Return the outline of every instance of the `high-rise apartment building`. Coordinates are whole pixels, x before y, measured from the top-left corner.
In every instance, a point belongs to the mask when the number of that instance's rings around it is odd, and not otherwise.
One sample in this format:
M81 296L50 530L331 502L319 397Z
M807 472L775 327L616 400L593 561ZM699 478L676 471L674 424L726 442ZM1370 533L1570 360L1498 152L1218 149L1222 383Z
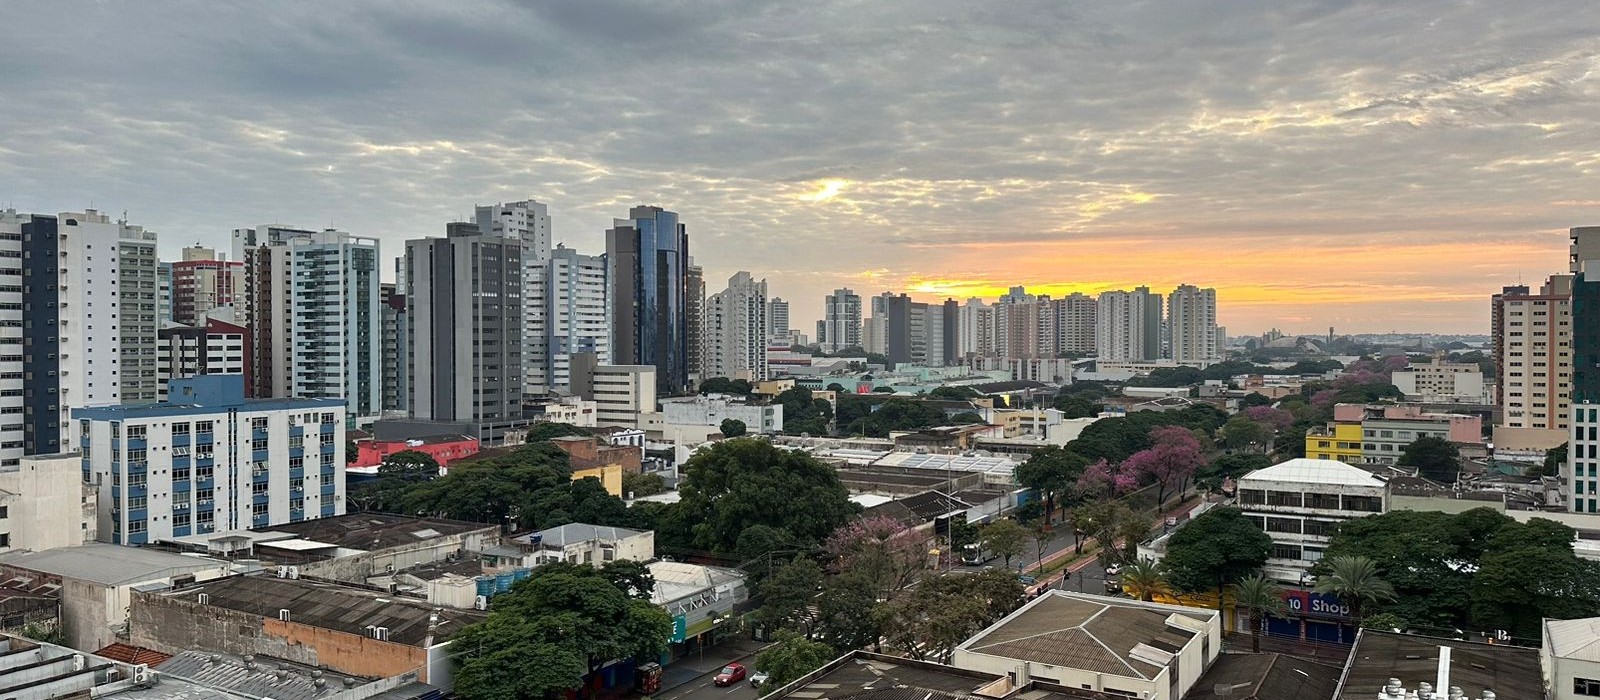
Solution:
M1505 358L1503 357L1505 332L1504 315L1505 302L1507 298L1529 296L1530 290L1527 285L1504 286L1500 292L1491 296L1491 352L1496 370L1494 381L1495 402L1497 406L1503 406L1501 398L1505 380Z
M1052 358L1056 356L1056 320L1052 300L1047 296L1038 296L1026 293L1023 287L1015 287L994 306L994 352L996 356L1014 359Z
M684 315L687 340L687 364L692 385L696 386L708 376L704 374L704 340L703 336L705 292L704 274L702 268L694 264L691 257L685 275L685 290Z
M382 331L382 411L386 413L406 413L409 409L409 318L405 296L403 289L406 279L402 273L397 284L382 284L381 291L383 298L381 326Z
M962 355L960 348L960 305L954 298L948 298L937 307L937 312L940 316L940 334L942 341L941 357L943 365L956 365L961 363Z
M1221 349L1217 347L1216 292L1214 288L1200 288L1188 284L1178 286L1167 298L1168 334L1170 341L1170 358L1179 363L1209 363L1219 359Z
M20 213L0 209L0 414L0 466L16 466L23 456L75 451L77 432L68 428L71 408L156 401L159 392L157 326L160 313L155 233L111 218L95 210L51 216Z
M201 324L194 326L171 324L158 332L158 401L169 401L169 388L174 380L206 375L235 374L244 376L244 387L249 387L250 353L248 328L214 318L206 318Z
M1098 303L1096 299L1085 294L1074 292L1061 299L1053 300L1051 304L1055 320L1056 338L1056 349L1058 354L1088 355L1096 352L1096 342Z
M1498 450L1540 450L1552 448L1567 440L1572 372L1572 307L1573 275L1552 275L1536 294L1504 294L1500 297L1502 334L1494 339L1504 364L1503 383L1500 387L1500 422L1494 427L1494 442Z
M406 281L409 415L420 420L469 422L479 425L480 439L521 420L523 365L521 360L524 311L522 275L526 270L520 258L525 246L517 239L485 234L470 222L448 223L445 237L408 240L406 244Z
M884 316L883 324L885 352L890 361L897 364L906 363L931 366L942 366L946 361L944 355L945 344L944 304L930 304L912 301L904 294L895 295L887 294L874 298L875 311L880 298L883 302Z
M553 361L551 345L557 336L551 331L549 314L552 304L549 294L550 264L553 253L551 223L547 205L531 199L515 202L475 206L475 220L476 228L484 235L518 241L521 245L522 314L521 357L523 375L520 383L524 394L539 395L548 393L551 388L549 371Z
M266 226L233 231L234 255L243 262L247 287L245 322L252 334L254 392L255 397L336 398L347 401L346 418L352 426L368 424L381 414L382 388L381 288L378 269L379 241L331 229L318 232Z
M1143 350L1141 360L1154 360L1169 357L1170 342L1163 305L1163 298L1160 294L1151 292L1147 286L1136 287L1134 292L1142 297L1145 308L1143 315Z
M792 341L792 335L790 323L790 306L788 302L780 297L774 297L769 300L766 316L769 328L769 337L772 343L787 345Z
M547 337L537 344L542 353L542 364L533 368L533 377L548 389L571 394L571 356L577 353L593 353L600 364L611 364L611 306L609 302L608 264L605 255L584 255L563 246L557 246L543 269L547 279L539 286L544 292L547 308L542 311Z
M237 298L242 301L245 283L243 262L225 260L211 248L192 246L182 249L182 260L171 263L171 317L174 322L192 326L203 325L202 321L218 309L233 307ZM237 317L230 312L220 318L226 321L235 321Z
M967 358L997 356L995 344L995 322L996 308L974 297L969 299L958 309L958 322L957 335L958 357Z
M825 352L835 352L843 348L863 346L862 331L863 318L861 297L849 288L839 288L824 298L823 319L819 322L818 329L817 342Z
M674 395L691 388L689 357L690 335L686 310L686 299L689 295L687 273L690 264L688 236L676 213L652 205L631 208L628 219L615 219L613 228L607 231L607 255L612 286L613 320L612 352L617 365L654 365L659 392Z
M1148 291L1142 288L1132 291L1108 291L1099 294L1097 311L1096 356L1101 361L1121 362L1154 359L1148 356L1149 348L1146 337L1149 326L1146 321L1146 315L1150 308Z
M345 513L345 412L343 399L245 399L243 375L210 375L172 381L169 403L84 408L73 410L85 482L99 484L99 537L115 544L138 545L190 535L264 527Z
M768 379L767 343L770 338L771 325L767 317L769 305L765 280L755 281L748 272L740 271L730 278L726 290L706 296L702 332L704 340L704 378L721 377L753 381Z

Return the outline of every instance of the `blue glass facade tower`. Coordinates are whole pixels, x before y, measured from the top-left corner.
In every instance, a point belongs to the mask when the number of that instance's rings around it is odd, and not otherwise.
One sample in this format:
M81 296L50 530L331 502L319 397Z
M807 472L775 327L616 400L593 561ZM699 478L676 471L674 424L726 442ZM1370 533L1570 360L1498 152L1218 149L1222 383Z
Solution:
M689 350L690 332L685 305L687 294L686 274L690 265L688 241L685 226L679 222L677 214L652 205L631 208L628 219L616 219L613 228L607 231L607 253L612 284L613 326L612 348L614 364L654 365L657 370L658 391L663 394L680 393L690 388Z

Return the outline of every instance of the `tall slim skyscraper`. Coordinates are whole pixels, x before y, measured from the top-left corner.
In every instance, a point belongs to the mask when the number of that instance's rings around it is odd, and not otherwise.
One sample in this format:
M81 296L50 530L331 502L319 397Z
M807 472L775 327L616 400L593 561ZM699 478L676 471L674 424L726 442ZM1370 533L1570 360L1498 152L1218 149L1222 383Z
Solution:
M768 317L767 282L754 280L748 272L740 271L730 278L727 289L706 297L703 327L705 354L704 378L721 377L759 382L768 378L767 343L770 338L770 323Z
M406 243L409 385L409 414L419 420L464 421L480 424L480 436L494 431L496 426L521 419L523 364L521 360L523 320L521 240L484 234L472 223L458 222L447 225L446 237L410 240Z
M862 332L862 301L860 296L848 288L840 288L824 298L823 318L819 325L817 342L825 352L834 352L847 347L863 347Z
M702 268L694 264L691 256L685 275L685 287L684 316L687 339L687 364L690 375L690 383L695 386L708 376L704 373L705 341L703 334L706 290Z
M1121 362L1147 360L1149 347L1146 341L1147 329L1146 315L1149 308L1147 291L1136 290L1132 291L1117 290L1104 292L1099 295L1097 313L1096 356L1100 361Z
M1562 481L1567 485L1567 503L1570 512L1600 513L1600 430L1600 227L1577 227L1570 230L1570 270L1573 276L1571 299L1571 360L1570 399L1567 459Z
M543 312L546 338L538 343L524 343L524 347L537 346L543 351L542 364L534 367L533 377L547 389L571 394L571 357L577 353L593 353L599 365L611 365L611 307L609 297L608 267L605 255L585 255L563 246L556 246L544 270L546 280L539 286L545 295L547 307Z
M1503 384L1500 388L1500 422L1494 427L1494 442L1497 449L1550 449L1567 440L1573 369L1573 274L1552 275L1536 294L1505 294L1501 297L1503 330L1495 340L1500 347L1499 355L1505 367Z
M381 287L378 269L379 241L331 229L318 232L263 226L234 230L234 250L245 265L247 321L252 333L254 397L337 398L347 401L347 420L352 427L370 423L382 413Z
M381 291L383 298L381 326L382 330L382 411L387 412L403 413L409 411L409 318L404 287L407 278L401 274L396 284L382 284Z
M639 206L630 210L629 218L615 220L613 228L607 231L607 253L613 287L613 334L612 347L615 364L631 365L648 364L656 367L658 390L664 394L676 394L690 389L689 334L686 316L687 272L690 265L688 236L676 213L654 206Z
M546 204L531 200L475 206L475 222L478 230L485 236L505 238L521 243L522 279L522 389L525 394L540 395L547 393L551 387L549 369L553 361L551 345L556 336L552 333L550 317L551 304L549 289L552 248L551 218Z
M1216 293L1214 288L1199 288L1192 285L1181 285L1168 295L1168 332L1172 360L1181 363L1210 362L1219 359L1220 350L1217 346Z
M995 355L995 307L983 302L980 298L972 297L958 309L958 357L990 357Z
M769 329L769 339L774 343L780 343L786 345L790 342L792 337L789 314L790 310L789 303L780 297L773 297L768 301L767 317Z
M1143 344L1141 360L1154 360L1168 357L1169 341L1163 305L1163 299L1160 294L1151 292L1147 286L1136 287L1134 292L1141 295L1145 308L1142 319L1144 324L1142 336Z
M71 408L157 401L159 386L157 322L159 298L155 233L91 210L54 216L21 213L0 209L0 321L11 327L11 334L0 334L0 373L10 376L0 394L0 466L15 466L22 456L77 451L78 431L69 429Z

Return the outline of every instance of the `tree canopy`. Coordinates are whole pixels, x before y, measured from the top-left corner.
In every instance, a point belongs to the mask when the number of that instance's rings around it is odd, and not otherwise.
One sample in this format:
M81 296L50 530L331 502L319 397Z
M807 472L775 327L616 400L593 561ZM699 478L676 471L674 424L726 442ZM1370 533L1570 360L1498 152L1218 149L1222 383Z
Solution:
M756 670L769 674L763 689L780 688L824 666L835 657L833 650L826 644L809 640L805 637L789 631L779 631L774 642L756 657L755 666Z
M1324 563L1341 556L1360 555L1370 559L1395 591L1394 599L1371 602L1363 613L1392 615L1405 622L1404 626L1425 632L1464 629L1483 631L1504 629L1519 637L1537 639L1542 617L1582 617L1600 614L1600 604L1592 585L1577 583L1600 575L1600 565L1578 558L1572 547L1574 532L1564 525L1537 517L1523 524L1485 507L1454 514L1435 512L1397 511L1348 521L1340 525L1325 554ZM1313 573L1326 574L1329 567L1320 565Z
M452 648L463 650L461 665L455 677L456 693L469 700L517 700L528 697L545 697L581 687L583 677L613 658L652 658L664 651L672 632L672 621L665 611L649 601L651 582L639 579L640 564L612 563L599 567L555 562L535 569L531 577L514 585L511 591L494 598L487 619L463 628L454 638Z
M1398 465L1416 467L1421 476L1446 484L1454 484L1460 469L1460 455L1456 446L1442 438L1433 436L1425 436L1417 439L1407 446L1397 462Z
M1083 456L1054 445L1048 445L1036 449L1026 461L1016 467L1014 476L1021 485L1037 490L1045 500L1046 513L1053 514L1063 498L1070 494L1090 462Z
M773 401L783 407L784 432L790 434L828 435L830 431L829 424L834 418L832 404L825 399L813 398L811 390L801 386L795 386L778 394Z
M763 440L725 440L700 450L685 463L674 525L687 528L687 540L696 548L721 552L735 552L744 531L755 526L768 526L801 546L817 544L859 512L834 470L805 453L776 447Z
M1216 507L1204 513L1174 532L1168 540L1167 553L1163 561L1167 566L1170 581L1177 589L1187 592L1214 590L1220 594L1224 587L1237 582L1260 569L1268 559L1272 540L1238 509L1233 507Z
M419 513L475 522L506 522L508 516L518 526L530 529L542 529L573 522L629 527L638 526L636 519L619 498L608 493L598 480L591 478L573 481L567 455L546 441L478 454L472 459L455 462L447 476L407 486L399 498L400 512L415 514Z
M727 418L722 421L719 427L719 432L726 438L734 438L744 436L747 431L747 426L743 421L731 418Z
M724 377L713 377L703 381L699 388L699 394L722 394L745 395L752 393L753 389L752 383L743 379L731 379Z

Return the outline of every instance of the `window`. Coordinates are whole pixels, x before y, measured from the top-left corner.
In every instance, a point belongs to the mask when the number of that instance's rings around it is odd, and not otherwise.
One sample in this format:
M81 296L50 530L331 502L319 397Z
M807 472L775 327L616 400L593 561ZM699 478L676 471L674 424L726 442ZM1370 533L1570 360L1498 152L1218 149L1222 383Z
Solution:
M262 431L267 430L268 424L268 419L265 417L256 417L252 419L252 429L255 430Z
M1300 493L1280 491L1268 491L1266 497L1266 504L1270 506L1297 507L1302 507L1302 498Z
M1600 681L1577 677L1574 680L1574 694L1579 696L1590 697L1600 697Z
M131 439L141 440L146 439L146 426L142 425L129 426L128 433L128 438Z
M1266 520L1266 531L1273 532L1299 534L1301 533L1301 520L1290 518L1267 517Z
M1242 489L1239 493L1239 499L1241 504L1248 505L1261 505L1265 503L1265 491L1257 489Z
M1301 559L1301 548L1297 545L1274 543L1269 554L1270 558L1297 560Z

